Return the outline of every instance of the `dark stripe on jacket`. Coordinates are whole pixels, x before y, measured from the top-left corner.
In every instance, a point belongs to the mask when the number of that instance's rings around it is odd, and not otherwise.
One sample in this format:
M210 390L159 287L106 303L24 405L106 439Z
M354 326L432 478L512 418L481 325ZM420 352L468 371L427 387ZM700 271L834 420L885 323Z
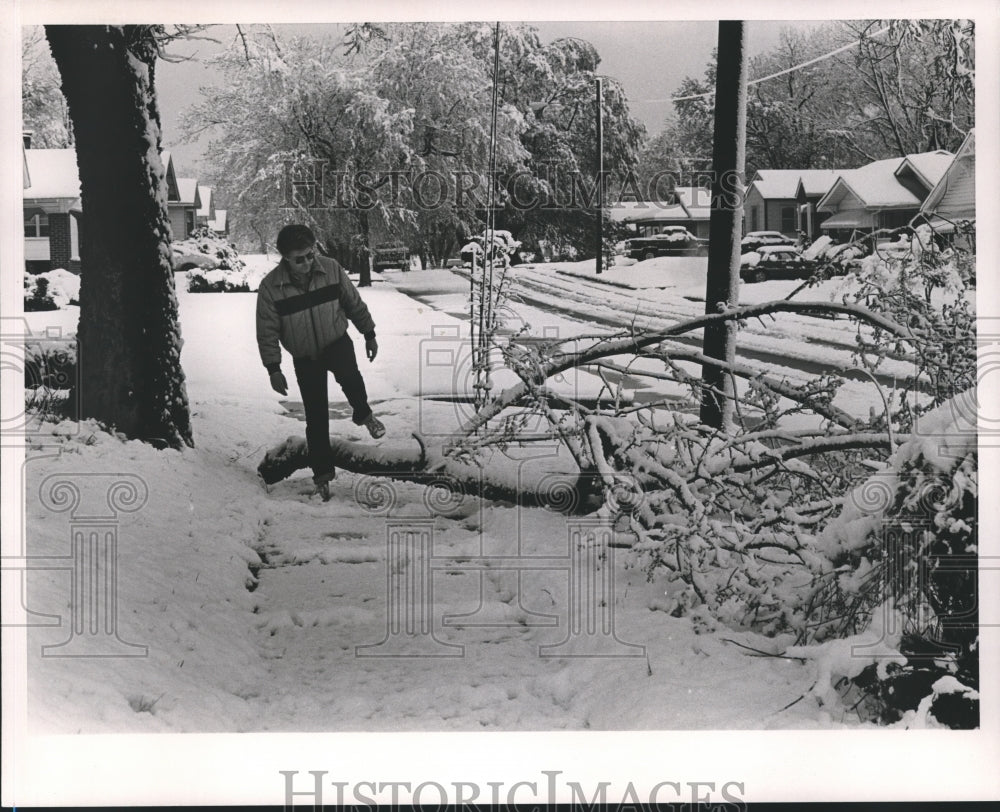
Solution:
M275 306L279 316L288 316L321 304L339 299L340 295L340 284L333 284L305 293L275 301Z

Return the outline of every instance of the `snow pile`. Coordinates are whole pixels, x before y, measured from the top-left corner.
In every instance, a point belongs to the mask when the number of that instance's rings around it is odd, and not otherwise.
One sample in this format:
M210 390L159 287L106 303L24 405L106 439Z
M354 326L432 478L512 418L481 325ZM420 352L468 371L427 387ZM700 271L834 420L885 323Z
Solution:
M832 245L832 239L827 235L822 235L802 251L802 258L808 261L815 261L825 254L826 250Z

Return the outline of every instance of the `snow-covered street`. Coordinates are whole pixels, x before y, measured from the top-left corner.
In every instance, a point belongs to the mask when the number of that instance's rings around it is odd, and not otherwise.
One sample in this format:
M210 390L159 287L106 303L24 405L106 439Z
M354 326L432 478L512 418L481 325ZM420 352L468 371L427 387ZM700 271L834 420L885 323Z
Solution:
M703 616L673 618L668 585L646 575L628 548L628 534L616 533L593 564L601 575L595 598L582 615L569 609L587 602L571 568L571 534L602 531L556 512L468 498L434 506L435 490L341 471L328 504L319 499L305 470L265 491L255 471L265 450L305 429L294 413L299 395L275 396L260 365L253 333L254 294L181 294L183 356L197 447L180 453L122 441L89 423L52 426L30 452L27 467L27 541L33 555L66 556L74 517L57 514L42 492L60 479L83 484L81 500L98 499L110 480L99 473L138 477L149 494L139 510L119 513L117 636L148 656L69 659L41 656L42 648L67 641L70 597L67 571L36 571L27 578L30 610L62 618L58 625L31 628L29 639L30 712L33 723L53 732L172 731L719 729L772 729L855 725L858 718L824 711L807 693L815 677L808 664L755 654L750 648L774 651L784 642L725 630ZM389 273L363 292L377 323L381 351L374 364L362 363L372 403L389 430L378 446L411 446L413 430L432 437L450 432L469 407L446 396L463 388L455 376L464 322L396 291ZM331 387L332 434L371 443L350 420L338 388ZM54 325L73 332L76 309L28 315L34 333ZM572 324L534 309L532 328L539 335L568 335ZM521 464L534 466L563 463L550 445L521 452ZM399 530L422 537L420 544L398 545ZM574 390L597 385L582 375ZM495 464L516 468L520 462L497 458Z

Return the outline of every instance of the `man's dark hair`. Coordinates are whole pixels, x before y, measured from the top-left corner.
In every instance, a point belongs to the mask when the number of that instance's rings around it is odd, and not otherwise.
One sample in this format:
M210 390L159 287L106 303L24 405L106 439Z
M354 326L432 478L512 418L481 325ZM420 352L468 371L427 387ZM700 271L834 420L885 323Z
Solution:
M276 242L276 247L279 253L284 256L291 251L312 247L317 241L310 227L300 224L291 224L283 227L279 232Z

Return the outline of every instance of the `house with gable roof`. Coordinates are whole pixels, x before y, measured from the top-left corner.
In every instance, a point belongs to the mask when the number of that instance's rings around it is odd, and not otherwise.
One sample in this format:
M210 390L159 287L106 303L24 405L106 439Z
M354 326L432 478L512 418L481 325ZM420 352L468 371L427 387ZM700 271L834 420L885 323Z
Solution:
M81 267L79 254L81 206L80 186L75 151L71 149L32 149L25 143L24 155L26 184L23 189L24 235L25 265L30 273L40 273L60 268L78 273Z
M30 135L26 132L23 141L24 167L23 201L26 269L32 273L41 273L60 268L76 273L80 273L80 256L79 252L82 217L80 185L75 150L71 148L61 149L31 149ZM170 153L165 150L161 154L166 176L168 204L173 226L175 210L178 222L183 224L187 218L186 209L191 208L191 221L194 222L194 204L187 206L183 204ZM197 185L195 181L194 196L196 200Z
M195 230L197 224L198 212L202 205L197 178L176 178L177 198L173 199L168 198L168 209L172 233L174 240L183 240Z
M711 204L711 189L695 186L685 186L672 189L670 195L665 195L663 200L651 201L622 201L608 207L608 214L612 220L633 226L639 236L651 236L662 233L667 226L684 226L697 238L708 239Z
M215 218L208 222L208 226L214 233L223 238L227 238L229 233L227 209L215 209Z
M759 169L754 175L746 190L744 206L744 233L759 231L777 231L793 239L802 231L812 240L818 235L819 221L815 206L831 187L838 176L838 170L820 169Z
M975 144L975 132L973 128L967 135L947 169L923 202L920 209L921 221L929 223L936 233L948 234L954 232L956 222L962 220L976 221L976 197L975 174L976 165Z
M829 216L819 225L823 231L839 239L850 240L855 233L904 227L917 214L925 200L951 164L954 156L945 150L936 150L902 157L879 160L855 169L841 171L830 189L817 204L816 210Z
M211 223L215 220L216 216L214 193L213 187L199 185L198 190L200 204L196 213L196 228L211 227Z

